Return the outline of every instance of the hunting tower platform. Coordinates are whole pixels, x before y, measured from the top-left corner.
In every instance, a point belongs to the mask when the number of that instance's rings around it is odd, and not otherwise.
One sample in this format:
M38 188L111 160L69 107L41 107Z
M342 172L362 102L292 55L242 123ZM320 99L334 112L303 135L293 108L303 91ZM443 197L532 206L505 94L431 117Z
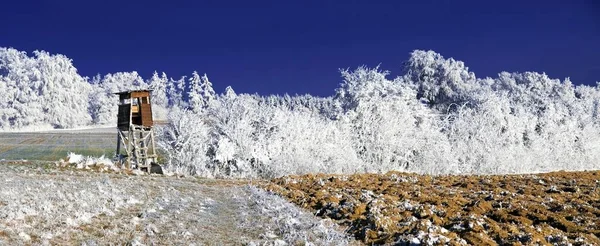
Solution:
M137 168L146 171L150 173L153 165L157 165L157 158L155 146L153 127L153 121L151 103L150 90L132 90L122 92L114 93L119 95L118 116L118 124L117 122L118 134L116 156L119 162L127 168ZM121 154L121 145L123 145L125 154Z

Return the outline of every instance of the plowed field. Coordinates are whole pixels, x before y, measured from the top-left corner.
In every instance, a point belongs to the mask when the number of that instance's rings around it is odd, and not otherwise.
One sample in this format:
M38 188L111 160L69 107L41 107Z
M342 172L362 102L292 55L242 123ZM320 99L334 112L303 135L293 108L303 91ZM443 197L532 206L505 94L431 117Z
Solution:
M391 172L386 174L336 175L310 175L281 177L263 187L281 195L296 204L313 212L319 216L331 218L343 227L357 239L367 244L389 244L420 243L442 245L600 245L600 171L586 172L559 172L530 175L473 176L431 176Z

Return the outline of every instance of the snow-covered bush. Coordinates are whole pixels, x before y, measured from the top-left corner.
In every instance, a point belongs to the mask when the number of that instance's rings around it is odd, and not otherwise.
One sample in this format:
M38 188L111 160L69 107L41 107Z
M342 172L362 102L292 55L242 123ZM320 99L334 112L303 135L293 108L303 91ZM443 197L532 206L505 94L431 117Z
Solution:
M157 134L157 145L166 153L167 161L164 165L166 170L176 173L198 175L208 177L216 177L212 170L208 156L209 144L211 140L208 127L204 119L189 111L175 108L168 114L168 125L156 128Z

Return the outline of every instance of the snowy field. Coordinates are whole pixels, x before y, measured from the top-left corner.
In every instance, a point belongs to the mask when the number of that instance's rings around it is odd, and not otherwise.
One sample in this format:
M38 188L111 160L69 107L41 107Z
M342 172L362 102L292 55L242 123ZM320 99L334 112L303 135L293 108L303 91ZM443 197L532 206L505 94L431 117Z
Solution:
M149 244L164 245L168 244L229 245L280 245L309 242L318 245L338 245L353 244L328 220L321 220L278 197L270 195L250 185L251 181L224 181L187 177L143 176L103 173L69 169L60 169L51 164L39 164L28 162L0 162L0 245L30 244L73 245L118 244L144 245Z
M104 173L57 166L56 160L67 159L68 151L97 157L112 154L116 140L114 127L89 129L61 130L31 132L0 132L0 237L0 245L30 244L59 245L131 244L136 245L159 244L240 245L283 245L296 242L309 242L319 245L355 244L330 220L323 220L303 211L281 198L269 194L251 185L253 181L215 180L193 177L159 176L140 176L112 173Z
M65 130L55 130L35 132L0 132L0 160L34 160L55 161L66 157L69 152L98 157L104 155L108 157L113 156L116 146L116 128L105 128Z

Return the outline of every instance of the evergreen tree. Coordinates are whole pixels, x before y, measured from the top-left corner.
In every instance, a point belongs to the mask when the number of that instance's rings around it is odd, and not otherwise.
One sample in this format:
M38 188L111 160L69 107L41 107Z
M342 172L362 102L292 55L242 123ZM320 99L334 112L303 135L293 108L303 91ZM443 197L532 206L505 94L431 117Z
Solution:
M188 94L189 96L189 106L192 111L193 112L197 113L201 111L204 106L206 105L202 97L203 95L202 80L199 75L196 71L194 71L188 82L189 82Z
M213 88L212 84L209 80L207 75L205 74L204 74L201 79L202 79L201 88L203 104L207 105L216 98L216 94Z

